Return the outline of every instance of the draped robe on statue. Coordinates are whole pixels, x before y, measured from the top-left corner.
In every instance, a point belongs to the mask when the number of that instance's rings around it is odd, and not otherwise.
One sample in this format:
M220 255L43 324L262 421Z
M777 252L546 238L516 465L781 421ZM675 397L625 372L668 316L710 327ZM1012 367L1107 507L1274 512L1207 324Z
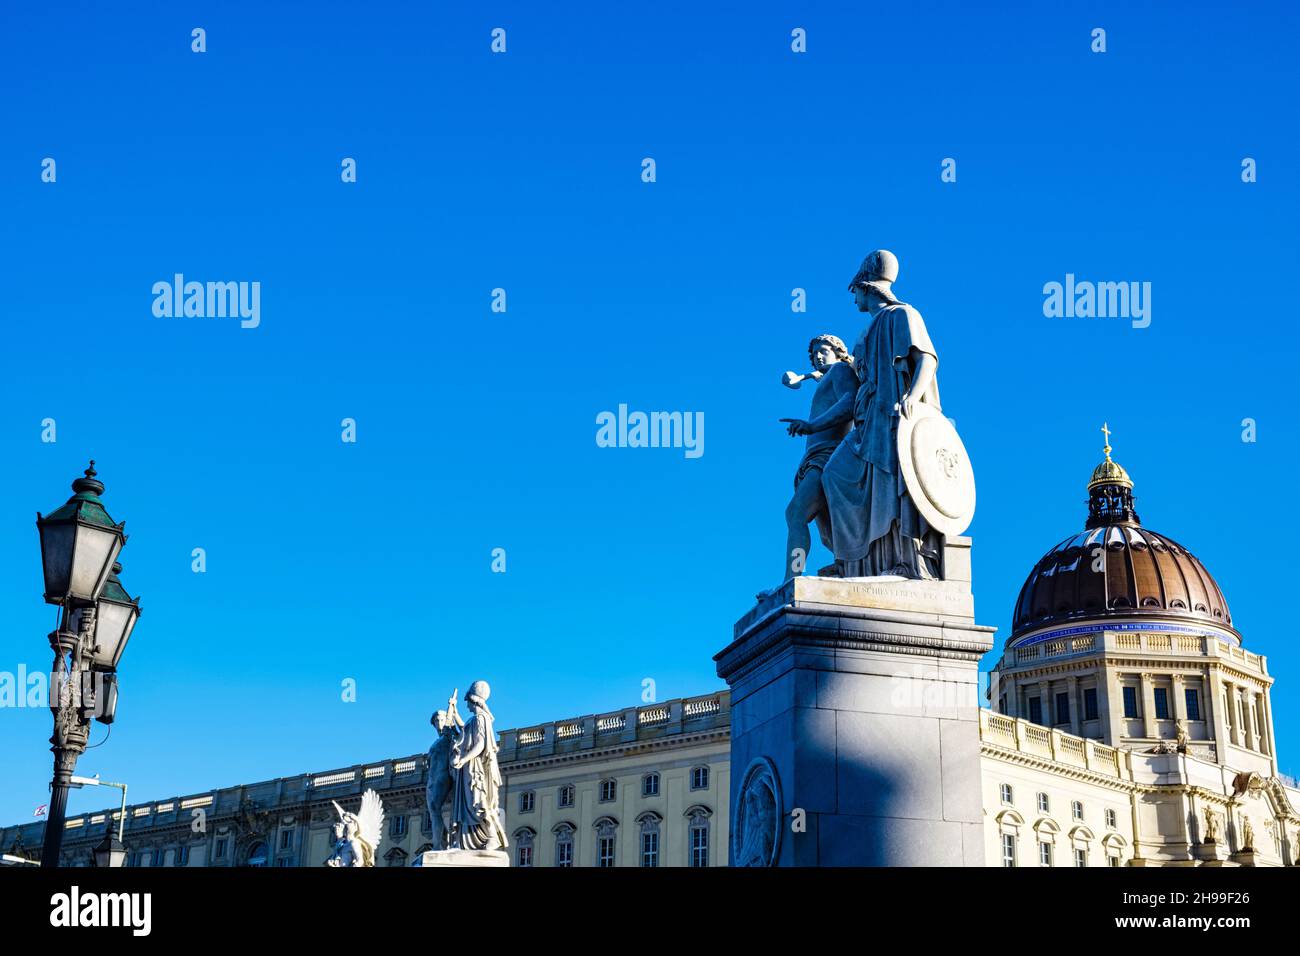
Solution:
M822 480L832 527L832 548L842 577L858 577L897 574L912 578L938 578L944 538L920 514L907 491L899 463L897 447L898 413L895 408L907 391L922 353L938 358L920 313L903 303L882 307L853 346L854 364L860 383L854 402L854 429L844 438L824 468ZM940 410L937 376L919 399Z
M497 815L501 780L495 755L497 749L492 716L485 704L479 704L452 746L451 757L454 762L466 761L461 767L451 769L454 778L451 819L452 845L462 849L489 850L505 848L508 844Z

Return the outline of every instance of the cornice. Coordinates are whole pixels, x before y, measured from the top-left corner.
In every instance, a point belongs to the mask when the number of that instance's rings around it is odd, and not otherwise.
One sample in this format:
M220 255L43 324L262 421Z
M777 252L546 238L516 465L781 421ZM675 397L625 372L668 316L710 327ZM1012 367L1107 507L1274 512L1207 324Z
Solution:
M730 725L650 740L630 741L597 749L579 750L521 759L517 757L501 765L503 774L543 768L610 757L624 756L688 746L694 744L705 744L730 739Z
M1031 769L1047 771L1054 775L1103 786L1126 793L1132 793L1138 785L1131 780L1109 776L1086 768L1056 762L1048 758L1009 749L993 743L981 741L981 756L986 756Z

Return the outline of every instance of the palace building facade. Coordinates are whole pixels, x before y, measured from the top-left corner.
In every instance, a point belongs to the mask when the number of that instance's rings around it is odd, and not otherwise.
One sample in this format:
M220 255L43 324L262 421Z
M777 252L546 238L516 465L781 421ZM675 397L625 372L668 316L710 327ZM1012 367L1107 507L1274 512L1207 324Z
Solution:
M1134 506L1133 483L1107 449L1088 486L1089 508L1083 529L1059 542L1034 565L1015 604L1011 632L988 683L989 710L973 699L955 702L978 716L985 864L991 866L1295 865L1300 857L1300 790L1278 770L1267 661L1246 648L1219 587L1199 559L1177 542L1142 525ZM519 867L727 866L732 799L730 694L723 692L501 731L502 808L512 864ZM330 852L335 801L353 810L367 788L379 792L387 814L377 865L405 866L430 845L424 802L427 757L416 755L129 806L125 837L131 866L320 866ZM62 862L85 866L118 811L68 818ZM0 829L0 852L33 859L40 853L43 821ZM790 808L791 839L799 839L798 808Z

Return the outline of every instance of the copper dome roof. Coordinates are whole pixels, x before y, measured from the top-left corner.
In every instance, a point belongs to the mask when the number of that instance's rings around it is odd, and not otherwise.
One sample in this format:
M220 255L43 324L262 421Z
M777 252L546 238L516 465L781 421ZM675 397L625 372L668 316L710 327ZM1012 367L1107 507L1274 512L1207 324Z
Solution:
M1035 564L1017 598L1009 643L1028 631L1048 625L1109 617L1154 617L1210 623L1231 629L1231 619L1225 596L1202 563L1184 547L1164 535L1143 528L1133 507L1132 484L1124 470L1110 460L1107 446L1107 458L1094 473L1089 485L1089 518L1084 530L1061 541Z

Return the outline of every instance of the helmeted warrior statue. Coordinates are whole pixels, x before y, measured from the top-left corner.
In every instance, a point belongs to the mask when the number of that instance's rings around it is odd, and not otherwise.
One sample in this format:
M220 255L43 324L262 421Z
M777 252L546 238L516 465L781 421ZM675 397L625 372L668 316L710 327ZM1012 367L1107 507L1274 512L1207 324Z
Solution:
M856 393L839 397L833 406L808 421L793 421L789 433L817 435L842 427L850 420L854 427L837 446L822 470L822 484L830 519L836 570L841 577L896 575L911 578L939 578L944 536L928 522L911 496L899 452L900 422L920 415L941 412L936 376L937 353L919 311L898 300L891 289L899 271L897 258L885 249L869 253L848 286L859 310L871 316L852 349L852 365L857 377ZM924 477L935 483L930 471L934 466L948 473L939 475L937 483L968 476L967 463L942 447L938 465L923 460Z
M472 683L464 698L471 714L452 743L450 751L450 768L453 780L449 844L451 848L473 850L497 850L507 848L508 842L498 814L501 782L493 717L487 705L490 689L486 681L479 680Z

